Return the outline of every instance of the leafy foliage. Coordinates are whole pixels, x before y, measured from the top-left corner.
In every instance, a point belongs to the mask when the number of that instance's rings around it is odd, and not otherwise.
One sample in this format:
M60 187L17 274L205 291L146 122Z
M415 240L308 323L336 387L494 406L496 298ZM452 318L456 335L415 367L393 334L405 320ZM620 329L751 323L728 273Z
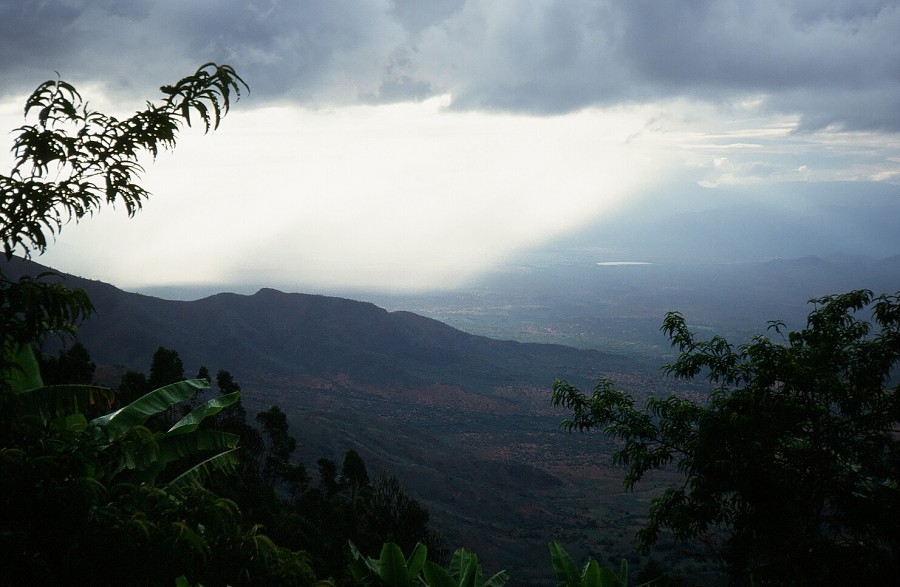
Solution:
M200 427L201 422L237 400L237 394L213 398L194 409L171 428L153 431L144 425L156 414L188 398L208 383L195 380L168 385L108 414L88 420L87 416L98 403L113 404L114 392L91 386L65 385L22 390L15 393L16 414L0 455L2 518L0 522L0 544L4 568L11 570L0 584L74 583L151 585L170 582L179 572L216 584L244 584L256 580L275 585L311 585L314 578L306 556L277 546L255 526L243 525L237 504L212 494L202 486L213 474L234 469L236 436Z
M39 340L47 333L54 332L73 334L78 323L93 313L94 308L86 293L79 289L71 290L59 282L46 280L56 274L47 272L34 276L23 276L17 281L13 281L0 271L0 322L3 326L2 339L14 344L30 344Z
M86 417L95 404L102 402L108 407L113 404L115 392L94 386L64 385L19 390L16 397L25 425L33 425L63 433L84 434L93 458L97 459L94 473L101 482L154 483L157 477L168 465L205 451L217 451L219 458L215 462L216 468L234 467L234 455L228 456L236 447L238 437L212 430L198 431L199 422L237 400L237 395L216 398L195 409L168 430L154 432L144 426L148 419L191 396L195 390L209 385L201 379L177 383L155 390L136 401L117 410L88 421ZM206 468L194 466L178 474L179 486L198 482L209 469L209 463Z
M246 84L229 65L206 64L174 85L161 88L165 98L160 106L148 102L145 109L123 120L92 110L72 85L60 79L43 82L27 99L24 110L26 124L18 129L13 145L14 163L9 175L0 174L0 239L7 260L18 252L28 257L33 250L41 254L66 222L94 213L103 204L123 203L129 215L135 214L149 194L137 183L142 168L138 161L142 152L155 157L161 148L173 148L182 122L191 126L191 112L199 114L205 131L216 128ZM37 343L48 333L72 334L78 323L93 312L93 307L85 292L48 280L49 273L12 280L0 272L0 390L6 389L11 378L22 379L22 365L33 362L29 345Z
M410 587L416 585L424 585L432 587L502 587L508 581L508 574L504 571L499 572L486 580L483 579L483 571L475 554L463 548L458 549L454 554L449 570L427 559L428 549L423 543L417 543L412 549L409 557L405 557L399 545L389 542L383 545L378 559L363 556L354 544L350 541L350 549L353 559L349 567L355 580L364 587Z
M349 567L354 577L362 587L409 587L419 584L418 577L425 563L427 555L427 548L422 544L417 544L413 549L409 557L405 557L399 546L393 543L384 543L378 559L363 556L351 541L350 548L353 560Z
M486 580L483 577L483 570L476 554L464 548L459 548L454 553L448 570L431 561L426 561L423 572L426 583L432 587L502 587L509 579L509 574L504 570L493 575Z
M246 84L230 66L208 63L174 85L161 87L164 97L161 104L146 103L146 108L123 120L92 110L72 85L60 79L44 81L28 98L24 109L26 121L32 113L35 121L18 128L13 148L15 162L10 175L0 175L0 239L8 259L17 251L27 256L32 251L43 252L48 244L48 235L55 236L66 222L79 219L94 212L103 204L121 203L130 216L138 211L149 194L138 182L142 167L138 161L141 152L156 157L160 149L173 148L182 122L190 126L192 113L198 114L206 131L216 127ZM52 168L55 180L48 179Z
M627 561L623 560L618 574L609 568L601 567L596 560L590 557L581 572L578 571L573 560L561 543L554 541L549 544L552 564L557 581L557 587L628 587L628 568Z
M569 430L599 429L623 442L613 461L626 468L625 487L631 489L649 471L674 463L683 476L683 484L670 488L651 502L648 525L637 536L644 547L652 546L663 528L682 540L722 541L718 547L734 582L818 584L872 582L881 577L897 575L900 558L900 530L893 520L900 519L900 441L898 435L900 405L895 378L900 351L900 296L875 296L864 290L816 299L804 330L787 333L781 344L761 335L736 348L720 337L698 342L679 313L667 314L662 328L680 353L676 362L665 367L666 372L684 380L705 376L714 386L707 400L700 403L675 396L648 399L642 411L629 394L614 389L608 380L601 380L590 398L562 380L554 384L553 403L573 410L562 426ZM784 325L773 321L769 329L784 337ZM867 307L871 311L872 323L855 316Z
M364 533L373 538L395 542L407 548L421 541L436 546L429 536L428 525L430 516L420 503L405 492L396 476L392 475L378 475L371 487L366 488L366 497L362 504L362 522Z

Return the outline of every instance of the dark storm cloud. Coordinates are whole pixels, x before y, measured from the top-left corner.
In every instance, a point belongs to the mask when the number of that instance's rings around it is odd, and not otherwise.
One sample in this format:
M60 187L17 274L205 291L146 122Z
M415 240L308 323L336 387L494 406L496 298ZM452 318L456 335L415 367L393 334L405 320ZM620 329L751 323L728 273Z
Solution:
M326 0L298 2L222 0L149 0L142 2L71 0L0 0L0 94L25 93L58 70L65 79L103 81L113 90L141 96L206 61L228 62L235 66L264 100L347 101L366 91L377 89L390 56L404 45L403 29L385 3L376 1ZM136 3L142 10L127 10Z
M433 76L443 76L459 107L515 107L538 112L556 112L589 105L683 97L718 103L764 95L766 106L779 112L802 115L801 128L819 128L832 124L849 128L899 130L900 120L896 97L900 96L900 13L897 2L845 2L822 7L820 2L741 2L724 0L595 2L574 1L519 5L507 11L493 9L475 10L472 1L462 13L427 32L421 53Z
M189 53L197 55L213 55L236 66L239 71L245 71L254 89L265 97L274 96L303 101L355 98L357 86L361 90L377 84L387 56L403 41L402 29L378 2L361 2L353 0L327 0L300 2L270 1L213 3L206 6L186 1L179 8L182 25L178 35L189 40Z
M0 46L2 53L3 87L7 88L16 81L11 77L18 73L26 72L43 62L57 60L58 56L72 50L79 43L71 27L84 8L60 0L37 3L5 0L0 3Z
M492 0L362 0L254 1L220 0L127 2L123 0L0 0L0 87L5 94L25 92L57 70L68 79L102 80L114 89L142 94L208 60L230 62L248 79L258 100L289 100L315 105L419 99L450 92L456 108L509 109L539 113L560 113L588 106L684 97L717 103L762 96L767 109L801 115L801 128L900 129L900 8L896 1L854 0L824 3L817 0L740 2L736 0L630 1L568 0L523 2Z
M898 84L897 66L900 55L900 14L896 7L878 13L845 11L838 16L797 5L798 12L760 2L706 2L664 3L635 0L621 6L619 13L623 24L622 49L640 78L664 87L713 92L727 90L777 92L808 88L842 88L869 87L886 82Z

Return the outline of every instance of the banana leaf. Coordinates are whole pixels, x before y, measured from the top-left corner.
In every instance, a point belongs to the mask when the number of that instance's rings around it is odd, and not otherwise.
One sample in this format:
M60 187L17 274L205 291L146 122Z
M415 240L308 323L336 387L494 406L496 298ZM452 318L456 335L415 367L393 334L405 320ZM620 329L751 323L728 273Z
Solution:
M571 557L559 541L554 541L549 544L552 564L556 577L558 587L577 587L581 585L582 579Z
M429 587L459 587L457 581L451 576L449 572L439 565L431 561L427 561L424 567L423 572L427 583Z
M413 580L418 576L423 567L427 557L427 547L421 543L417 543L410 555L405 564L408 579Z
M363 556L352 542L349 542L350 550L354 559L349 568L354 577L362 586L399 587L407 587L419 584L417 577L425 562L427 555L427 548L420 543L415 547L408 560L404 556L399 546L392 542L384 543L379 559Z
M501 571L492 576L486 581L483 578L483 569L476 554L464 548L460 548L455 551L450 564L450 574L458 587L503 587L510 577L506 571Z
M380 576L383 581L390 587L406 587L409 583L406 560L399 546L393 543L384 544L379 558Z
M477 556L463 547L455 551L450 567L451 575L457 579L460 586L465 587L475 587L479 582L480 569L478 563Z
M503 587L507 583L509 579L509 574L505 569L496 573L483 583L483 587Z
M78 414L87 414L97 403L107 408L115 399L115 391L111 389L97 386L76 384L64 384L32 388L17 394L23 414L38 416L46 420Z
M159 439L159 460L166 464L204 451L223 451L238 448L239 436L217 430L199 430L192 434L165 435Z
M6 379L10 389L14 392L20 392L43 386L38 364L32 348L30 344L18 344L4 337L0 362L4 372L0 373L0 378Z
M348 541L350 551L353 559L348 567L353 577L361 586L366 587L378 585L380 582L380 565L379 561L373 559L362 555L358 549L352 541Z
M193 487L202 487L212 476L216 471L229 472L234 471L238 463L238 449L235 448L209 458L185 471L168 483L166 487L175 493L182 493Z
M621 585L626 586L628 585L628 565L627 560L623 559L620 565L620 571L617 579Z
M608 569L602 568L596 560L590 559L582 571L582 584L586 587L614 587L616 583L610 583L610 574L615 581L615 574Z
M183 434L195 431L198 427L204 418L215 415L223 409L237 402L240 397L240 392L238 391L213 398L202 404L183 417L167 431L167 435Z
M206 452L215 451L219 453L237 448L239 440L237 435L214 430L200 430L191 434L167 435L157 436L157 444L151 461L142 463L138 462L138 455L130 455L129 463L136 463L134 470L128 481L136 484L147 483L151 484L155 483L157 476L171 464L186 458Z
M91 423L105 428L111 436L117 436L125 433L135 426L143 425L149 418L168 409L177 404L188 399L198 392L206 389L210 386L206 379L193 379L179 382L164 386L148 393L129 404L112 413L93 419Z

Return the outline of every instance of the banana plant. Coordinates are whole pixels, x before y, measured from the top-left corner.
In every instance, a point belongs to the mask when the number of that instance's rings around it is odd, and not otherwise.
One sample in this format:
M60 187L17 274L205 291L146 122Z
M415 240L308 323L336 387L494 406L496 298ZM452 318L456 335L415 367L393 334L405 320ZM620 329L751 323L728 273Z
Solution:
M472 552L464 548L459 548L455 552L451 561L449 571L434 562L427 561L423 569L423 573L428 586L433 587L502 587L509 579L509 575L505 570L497 573L484 581L482 565L478 563L478 557Z
M602 567L593 558L589 558L583 569L579 572L573 560L561 543L554 541L549 544L552 562L557 581L557 587L628 587L628 568L627 561L622 561L619 574L608 568Z
M144 425L150 418L208 388L208 381L200 379L182 381L156 389L131 403L105 415L88 420L86 414L99 403L111 404L116 396L113 390L91 385L64 385L28 387L39 380L34 378L26 361L23 377L14 389L21 415L57 428L85 434L91 439L86 442L102 465L102 478L107 482L116 481L155 484L159 475L172 464L208 453L213 454L199 463L193 463L180 473L172 474L167 486L176 491L200 484L216 470L231 470L236 466L238 436L220 431L198 428L203 419L214 415L239 399L239 392L218 396L198 406L165 431L152 431Z
M476 555L464 548L457 549L454 554L449 569L427 560L427 548L419 542L407 559L399 546L393 543L384 543L379 559L364 557L350 541L350 550L354 559L349 568L355 579L365 587L407 587L416 586L439 587L503 587L509 578L507 571L501 571L484 581L483 570Z
M408 558L404 557L403 552L396 543L384 543L379 559L375 559L362 555L353 543L349 542L350 551L353 558L349 568L354 578L364 587L411 587L423 584L419 576L427 559L427 547L420 543L416 545Z
M173 406L208 388L210 383L203 378L178 382L156 389L114 412L91 420L90 424L104 430L111 444L117 442L126 449L121 451L112 477L123 474L133 482L154 483L161 472L169 465L194 455L212 452L216 454L182 472L168 484L175 489L202 482L216 469L229 470L236 466L238 436L216 430L199 429L200 422L239 400L240 392L223 395L201 404L165 431L152 433L152 443L144 440L149 431L144 425L153 416L167 411ZM138 450L129 450L132 446Z

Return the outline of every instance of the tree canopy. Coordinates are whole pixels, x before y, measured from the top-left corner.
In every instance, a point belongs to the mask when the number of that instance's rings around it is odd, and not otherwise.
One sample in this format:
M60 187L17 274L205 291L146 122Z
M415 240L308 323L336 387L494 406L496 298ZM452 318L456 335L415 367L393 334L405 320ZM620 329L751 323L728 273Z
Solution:
M900 567L900 428L900 405L896 369L900 355L900 297L863 290L815 299L804 330L789 333L782 322L769 323L776 340L763 335L737 347L718 336L698 341L679 312L667 314L662 328L680 354L664 371L680 379L707 378L713 388L704 402L673 396L648 399L641 410L631 395L614 389L611 381L601 380L590 397L563 381L554 384L553 403L573 410L561 425L569 431L598 429L621 442L613 461L625 468L624 484L629 490L650 471L675 463L683 479L651 502L648 524L637 536L644 548L654 544L661 530L668 529L681 541L701 539L717 544L732 581L781 584L877 583L882 577L896 577ZM868 309L871 322L857 316Z

